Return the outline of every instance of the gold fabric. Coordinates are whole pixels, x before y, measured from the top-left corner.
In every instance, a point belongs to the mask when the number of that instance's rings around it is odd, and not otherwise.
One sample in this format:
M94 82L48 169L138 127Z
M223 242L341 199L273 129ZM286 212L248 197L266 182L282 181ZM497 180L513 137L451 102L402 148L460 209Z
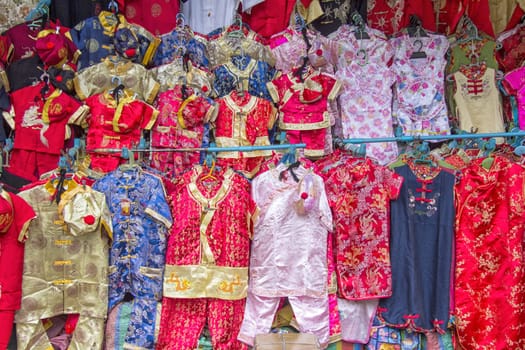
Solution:
M164 296L170 298L217 298L225 300L237 300L247 297L248 281L248 268L244 267L231 267L208 265L186 265L182 266L172 265L166 265L164 276Z
M68 350L86 350L84 349L95 350L102 349L102 341L104 337L104 332L105 318L99 318L81 315L79 319L71 340ZM17 349L22 350L52 350L54 349L50 342L41 320L29 323L18 323L16 327L17 335Z
M112 56L99 63L81 70L74 79L75 90L80 99L84 100L88 97L116 87L121 83L125 88L130 90L137 94L138 98L150 104L153 102L159 91L160 87L159 83L154 79L152 73L143 66L124 59L115 60Z
M504 31L517 6L522 6L516 3L524 3L524 1L508 0L489 0L490 16L491 21L496 35Z
M193 66L190 61L188 64L188 70L187 72L179 61L176 60L170 63L153 68L150 70L154 79L160 83L160 92L163 92L172 89L174 86L184 84L188 86L202 91L203 95L208 96L212 91L212 77L211 73Z
M276 60L269 47L257 41L245 37L238 39L239 38L231 39L226 34L218 39L208 42L208 48L210 63L212 68L231 62L231 58L236 55L247 55L255 60L267 62L270 66L275 66Z
M71 222L66 223L59 215L57 203L51 199L58 179L54 179L43 185L36 186L18 194L37 212L37 218L32 221L28 229L28 239L25 245L25 255L22 290L22 305L15 317L16 323L36 323L41 319L63 314L78 313L82 316L105 319L107 312L108 286L107 279L109 242L108 237L111 233L110 213L105 201L105 196L99 192L84 189L73 180L65 180L64 185L65 192L61 200L70 201L69 191L78 191L77 195L87 196L86 201L96 204L100 208L101 216L94 219L100 222L96 229L89 233L74 235L70 230ZM78 217L69 211L77 211L82 209L66 204L59 203L64 209L63 218L73 219L81 222L79 227L90 222L92 218Z

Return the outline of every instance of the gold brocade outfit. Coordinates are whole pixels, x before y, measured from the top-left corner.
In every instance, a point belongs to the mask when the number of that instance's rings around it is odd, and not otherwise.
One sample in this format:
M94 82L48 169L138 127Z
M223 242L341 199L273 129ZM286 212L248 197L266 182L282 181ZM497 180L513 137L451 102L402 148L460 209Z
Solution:
M31 205L37 215L28 228L28 239L26 243L21 308L16 314L18 349L45 350L53 349L41 320L63 314L80 314L79 320L72 337L69 349L101 349L104 335L104 325L107 311L108 286L107 281L108 259L108 237L112 234L110 213L106 203L104 194L80 185L72 179L64 181L64 192L59 203L54 200L56 189L54 185L59 180L55 179L42 185L38 185L18 194Z

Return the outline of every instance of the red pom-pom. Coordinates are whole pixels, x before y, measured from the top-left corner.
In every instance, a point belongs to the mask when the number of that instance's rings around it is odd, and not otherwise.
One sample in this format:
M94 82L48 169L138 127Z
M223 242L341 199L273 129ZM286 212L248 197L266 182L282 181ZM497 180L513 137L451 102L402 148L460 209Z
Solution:
M48 49L51 49L55 46L53 42L47 42L47 45L46 45Z
M301 194L301 198L304 200L306 200L308 198L308 194L306 192L302 192Z
M129 48L131 49L126 49L125 52L126 56L129 57L134 57L136 53L136 50L133 48Z
M92 215L87 215L83 218L84 222L88 225L91 225L95 223L95 217Z
M322 56L323 52L321 49L318 49L316 52L316 53L318 56Z
M56 81L60 83L61 82L63 81L63 77L59 75L55 78Z
M201 90L204 92L207 92L208 91L208 87L206 86L202 86Z

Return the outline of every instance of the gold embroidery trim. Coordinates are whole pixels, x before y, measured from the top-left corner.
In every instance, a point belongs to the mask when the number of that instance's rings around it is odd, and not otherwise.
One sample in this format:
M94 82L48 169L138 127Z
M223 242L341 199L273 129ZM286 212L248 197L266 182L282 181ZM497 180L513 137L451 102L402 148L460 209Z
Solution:
M181 104L177 112L177 118L178 124L181 128L186 129L187 129L183 116L183 111L190 102L194 101L194 100L198 97L194 94L184 100Z
M51 106L51 103L61 94L61 90L56 89L48 98L47 98L44 104L42 112L42 120L45 124L49 124L50 123L49 114L49 110Z
M228 169L225 173L221 186L214 196L208 199L200 192L196 184L197 179L202 171L202 167L198 167L197 170L193 176L192 180L188 185L188 191L196 201L200 203L201 209L200 240L200 249L201 257L200 259L201 263L210 264L215 264L215 259L208 240L206 232L209 225L210 224L218 204L227 194L230 188L231 180L233 173L232 169Z
M246 297L248 286L248 267L232 267L208 265L166 265L164 276L164 296L170 298L215 298L227 300L238 300Z

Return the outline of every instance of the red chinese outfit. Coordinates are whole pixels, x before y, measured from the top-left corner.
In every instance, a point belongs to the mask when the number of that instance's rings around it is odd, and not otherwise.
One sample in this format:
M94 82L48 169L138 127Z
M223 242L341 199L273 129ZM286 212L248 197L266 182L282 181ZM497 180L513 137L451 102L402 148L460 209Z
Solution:
M330 74L314 71L312 67L309 67L303 82L291 72L280 76L267 84L270 93L274 102L278 103L279 111L279 126L282 130L286 130L289 142L293 144L300 143L305 143L306 147L304 151L305 156L321 156L325 154L325 140L327 129L330 125L329 102L336 100L342 84Z
M197 165L180 179L177 190L171 196L174 222L168 243L164 281L164 295L162 307L161 323L157 349L193 350L197 347L198 339L206 322L212 336L213 349L222 350L233 350L246 349L245 345L236 340L243 317L248 285L248 269L252 231L252 223L256 218L256 207L250 195L250 184L246 179L229 168L213 173L217 180L210 182L199 179L209 171Z
M135 147L139 144L142 133L142 130L150 130L158 115L158 111L151 106L135 98L128 90L118 101L111 94L107 93L98 94L87 98L85 102L91 108L91 117L89 120L89 127L86 140L86 150L90 153L91 161L91 168L105 172L113 171L122 163L126 161L120 154L112 152L108 154L103 153L103 149L119 149L126 148L130 149Z
M261 146L270 145L268 134L268 130L272 128L275 122L276 115L276 111L272 104L265 99L250 95L249 93L239 93L233 90L231 93L217 100L218 108L218 114L215 123L215 140L218 147L254 146ZM229 165L238 170L245 172L247 176L253 177L258 170L265 157L271 155L271 150L257 150L259 151L243 152L236 151L228 152L219 152L217 156L220 165Z
M521 165L513 163L504 157L496 156L489 169L482 167L483 159L476 159L464 169L461 179L455 189L457 206L455 251L456 257L455 286L454 292L456 325L459 343L464 349L525 349L525 300L522 293L525 288L525 276L523 247L525 228L525 202L524 198L525 170Z
M170 90L160 93L156 105L159 111L159 115L151 131L151 147L156 148L196 148L201 147L205 130L204 124L216 118L217 109L213 101L201 95L197 95L192 88L188 88L184 91L186 98L183 94L183 87L179 85ZM165 173L179 174L188 169L199 162L199 152L153 152L151 166Z
M81 105L77 100L58 89L54 89L50 84L47 91L43 96L41 90L47 85L43 82L36 85L26 87L15 91L11 93L11 100L14 110L15 118L15 139L9 171L14 174L33 181L38 179L40 175L57 167L60 155L66 140L70 137L71 133L67 124L84 125L87 112L87 107Z
M22 290L22 281L24 254L24 244L27 229L31 220L35 218L35 214L31 206L18 196L3 190L0 192L0 349L7 349L13 325L15 311L19 309L21 304Z

